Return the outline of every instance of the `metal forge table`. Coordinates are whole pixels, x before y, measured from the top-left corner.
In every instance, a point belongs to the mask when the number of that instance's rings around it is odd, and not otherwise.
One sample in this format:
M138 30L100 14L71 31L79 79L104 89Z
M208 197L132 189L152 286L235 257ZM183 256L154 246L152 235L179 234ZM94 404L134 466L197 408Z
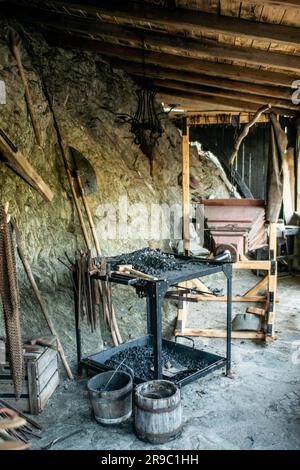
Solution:
M202 354L205 358L209 358L206 367L198 370L191 375L178 382L182 385L192 382L212 371L221 367L226 367L226 375L230 375L231 365L231 328L232 306L232 266L229 262L224 263L211 260L200 260L185 256L176 256L177 260L180 265L180 270L175 270L157 273L157 280L132 279L132 277L122 275L112 272L108 280L114 283L132 286L136 289L138 295L147 299L147 332L152 341L154 361L154 378L159 379L163 378L162 364L162 352L163 344L170 343L172 350L181 353L188 353L190 349L190 355L197 353ZM162 314L161 310L162 302L166 295L169 288L176 286L180 283L213 274L221 272L225 275L227 282L227 324L226 355L222 357L166 340L162 338ZM76 324L76 333L78 366L79 372L83 368L92 370L97 372L110 369L103 363L114 354L125 349L130 344L142 344L145 337L109 349L83 358L81 352L81 343L80 332ZM96 274L94 278L106 281L107 277ZM108 263L114 262L114 258L107 258ZM97 265L100 265L101 259L97 258ZM184 295L182 299L184 302Z

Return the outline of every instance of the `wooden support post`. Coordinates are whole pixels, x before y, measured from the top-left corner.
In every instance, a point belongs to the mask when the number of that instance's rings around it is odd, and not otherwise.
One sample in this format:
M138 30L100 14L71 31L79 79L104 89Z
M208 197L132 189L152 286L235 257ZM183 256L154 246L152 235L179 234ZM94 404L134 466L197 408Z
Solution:
M182 140L182 228L183 248L185 256L189 254L190 246L189 229L190 215L189 206L190 202L189 185L190 178L189 171L189 132L187 118L183 117ZM188 311L188 304L182 300L179 302L176 329L174 334L184 334L186 319ZM189 282L185 282L179 285L182 287L187 287L191 284Z
M189 183L190 179L189 164L189 131L186 117L183 118L182 141L182 206L183 216L182 220L183 234L183 246L184 252L187 256L189 254L190 246L189 228L190 216L189 210L190 200Z
M185 330L184 335L189 336L214 337L212 338L226 338L228 332L224 329L195 329L189 328ZM232 338L237 339L264 339L266 335L262 332L246 331L232 331Z
M268 260L249 260L247 261L238 261L233 264L233 269L245 269L262 270L266 270L266 271L270 270L270 261Z
M295 201L296 211L300 212L300 120L298 117L296 120L295 118L296 136L295 157L295 168L296 182L295 186L296 194Z
M239 296L233 296L232 298L232 302L246 302L265 303L267 300L267 295L249 296L246 297L243 295ZM227 302L227 297L226 295L222 296L215 296L209 295L211 296L201 295L191 295L194 299L198 301ZM278 299L276 299L276 302L278 302Z
M249 297L257 295L259 291L263 288L268 284L269 278L268 274L267 274L257 283L244 294L244 297Z
M271 264L271 268L269 272L269 278L268 301L267 324L266 341L270 341L275 339L274 322L275 324L275 310L277 283L277 262L276 258L277 254L277 223L271 222L269 225L269 257Z

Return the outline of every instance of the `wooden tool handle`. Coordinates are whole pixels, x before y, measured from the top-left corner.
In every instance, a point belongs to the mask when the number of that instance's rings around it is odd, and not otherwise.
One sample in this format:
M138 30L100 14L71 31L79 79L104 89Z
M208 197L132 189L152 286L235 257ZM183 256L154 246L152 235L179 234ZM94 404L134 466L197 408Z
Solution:
M144 273L135 269L133 269L133 265L129 265L123 264L125 265L118 265L117 267L117 271L119 271L121 273L129 273L137 277L142 278L146 280L158 280L158 278L154 276Z
M134 269L130 269L129 272L133 274L146 280L158 280L158 278L154 276L144 273Z
M24 70L21 58L20 49L19 50L20 39L15 36L12 36L11 41L11 45L12 51L17 62L19 72L23 86L29 113L31 118L32 124L34 130L36 141L38 146L42 147L42 142L40 130L36 117L34 109L30 91L27 79Z

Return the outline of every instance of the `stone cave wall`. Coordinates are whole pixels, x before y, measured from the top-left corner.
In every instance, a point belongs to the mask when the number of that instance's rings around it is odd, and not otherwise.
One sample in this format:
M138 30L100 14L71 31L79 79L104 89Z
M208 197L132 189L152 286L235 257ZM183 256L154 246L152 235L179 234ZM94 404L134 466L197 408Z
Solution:
M19 177L0 162L0 196L1 204L9 200L11 214L18 222L33 272L70 361L75 361L75 343L72 288L68 271L57 259L65 257L66 252L71 258L76 249L84 249L84 243L77 215L71 197L50 110L44 94L41 79L42 75L48 89L65 144L72 146L81 151L94 167L97 177L97 194L88 196L97 231L101 235L101 204L108 203L117 208L120 197L127 196L129 203L142 203L150 208L151 203L163 203L172 204L181 202L181 189L177 182L181 169L181 142L179 130L167 119L163 121L164 133L156 144L154 174L151 178L149 160L135 143L128 124L119 124L112 112L132 114L136 105L135 82L124 72L117 69L101 56L86 52L49 47L40 35L17 24L12 25L16 29L21 29L23 37L22 57L42 135L43 149L37 147L16 62L11 53L8 43L8 25L0 21L0 79L5 82L7 96L5 105L0 105L0 126L4 129L37 171L54 192L53 203L46 202ZM146 325L145 301L137 298L132 288L114 288L114 304L123 341L144 334ZM228 197L229 193L216 165L204 156L199 154L194 146L191 150L191 171L198 182L197 189L193 191L193 197ZM24 339L49 333L29 286L19 261L18 272L21 302L21 314L22 334ZM139 239L99 239L103 255L111 255L148 246L169 248L169 241L150 240L143 238L143 230L139 226ZM110 345L110 338L102 327L102 333L89 334L88 328L84 326L83 337L84 352L91 352ZM176 315L176 308L168 303L164 305L164 327L166 335L171 335ZM4 334L3 319L0 314L0 336Z

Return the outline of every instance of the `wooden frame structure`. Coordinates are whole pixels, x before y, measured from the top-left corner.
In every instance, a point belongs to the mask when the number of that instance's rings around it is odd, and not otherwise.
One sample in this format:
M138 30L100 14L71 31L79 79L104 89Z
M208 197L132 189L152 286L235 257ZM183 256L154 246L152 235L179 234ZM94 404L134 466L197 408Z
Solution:
M135 78L146 76L157 95L166 105L173 104L184 107L185 111L207 112L213 110L231 112L255 112L260 106L270 103L273 113L289 116L297 115L300 108L291 101L292 82L298 79L300 67L299 45L300 41L300 5L298 1L270 0L244 0L237 2L226 0L203 1L187 0L174 0L170 2L144 1L102 0L98 3L84 0L33 0L12 0L1 4L1 9L6 17L19 18L39 28L51 45L90 50L112 59L114 66L125 70Z
M246 312L262 316L262 330L258 332L252 331L232 331L232 338L247 339L258 339L268 341L276 340L275 327L275 305L278 300L276 297L277 275L277 263L276 258L277 244L276 223L268 223L269 237L269 260L250 260L245 256L240 257L240 259L233 264L233 269L248 269L252 270L265 271L265 275L241 296L232 296L232 302L256 303L260 304L260 308L254 307L249 307ZM189 219L188 206L186 204L189 199L189 144L188 119L183 117L182 152L182 183L183 205L183 246L186 255L189 251ZM177 335L196 336L226 338L226 329L206 329L186 328L186 324L188 312L188 303L183 301L179 304L178 309L177 323L174 334ZM198 279L183 283L181 287L193 287L200 290L204 293L200 295L195 295L189 294L189 297L196 301L205 301L226 302L228 297L224 296L217 297L212 296L208 288ZM261 289L266 289L265 293L260 293Z

